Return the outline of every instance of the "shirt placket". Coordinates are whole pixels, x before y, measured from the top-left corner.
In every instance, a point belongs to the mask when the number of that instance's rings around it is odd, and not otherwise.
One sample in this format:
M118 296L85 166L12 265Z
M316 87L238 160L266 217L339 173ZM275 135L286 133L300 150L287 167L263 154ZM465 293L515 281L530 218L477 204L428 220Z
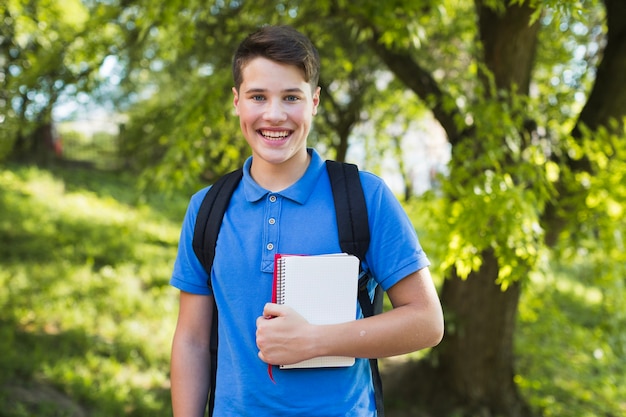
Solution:
M279 220L282 203L282 196L275 194L270 194L267 196L266 211L266 215L264 219L265 225L263 256L263 263L265 271L273 268L274 257L278 250L279 236Z

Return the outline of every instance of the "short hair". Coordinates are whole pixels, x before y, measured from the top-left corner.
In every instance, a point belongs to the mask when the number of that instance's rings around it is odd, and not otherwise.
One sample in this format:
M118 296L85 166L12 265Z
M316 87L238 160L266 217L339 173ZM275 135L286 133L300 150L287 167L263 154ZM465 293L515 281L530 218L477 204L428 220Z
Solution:
M232 69L235 87L238 91L243 79L243 69L253 58L262 57L280 63L295 66L302 70L305 81L309 83L313 89L318 85L320 69L320 61L318 52L309 38L290 26L265 26L245 38L238 47L234 55Z

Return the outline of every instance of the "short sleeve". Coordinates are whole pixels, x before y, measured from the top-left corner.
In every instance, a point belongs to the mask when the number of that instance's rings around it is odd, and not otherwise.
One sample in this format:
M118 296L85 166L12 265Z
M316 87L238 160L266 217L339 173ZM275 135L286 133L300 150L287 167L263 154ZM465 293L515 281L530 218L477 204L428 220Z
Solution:
M419 242L414 226L398 200L380 177L362 171L361 176L363 186L366 196L371 238L370 245L366 258L366 263L372 274L385 291L407 276L421 269L430 265L429 261Z
M208 274L196 256L192 246L193 236L197 214L202 201L209 187L207 187L193 195L188 205L181 229L177 252L170 284L182 291L200 295L211 295L212 293L208 285Z

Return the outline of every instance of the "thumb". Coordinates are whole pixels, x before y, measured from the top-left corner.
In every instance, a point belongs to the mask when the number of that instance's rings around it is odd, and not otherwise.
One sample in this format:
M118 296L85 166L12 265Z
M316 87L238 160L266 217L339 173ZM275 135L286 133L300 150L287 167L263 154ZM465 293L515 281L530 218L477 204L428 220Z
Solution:
M274 303L266 303L264 307L263 314L264 317L269 318L278 317L284 315L284 306Z

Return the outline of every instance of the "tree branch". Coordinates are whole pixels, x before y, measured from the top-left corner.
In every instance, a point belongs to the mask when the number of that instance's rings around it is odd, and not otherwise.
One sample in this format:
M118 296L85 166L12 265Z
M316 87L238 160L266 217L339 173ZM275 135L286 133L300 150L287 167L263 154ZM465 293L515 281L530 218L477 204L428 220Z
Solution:
M580 114L576 125L572 132L573 137L581 137L582 124L595 131L600 125L609 128L610 121L615 119L621 127L622 120L626 115L626 3L622 0L605 0L608 30L607 35L607 43L603 53L603 57L597 69L596 80L585 105Z
M440 89L436 81L429 72L419 65L416 61L412 59L407 51L397 51L383 44L380 40L380 34L376 29L372 28L373 36L370 41L370 45L376 53L395 75L401 81L408 87L422 100L428 104L432 111L435 117L446 131L448 139L452 146L458 143L461 139L463 132L460 131L454 119L454 114L460 112L456 106L451 110L447 110L444 105L444 102L454 103L453 99Z

